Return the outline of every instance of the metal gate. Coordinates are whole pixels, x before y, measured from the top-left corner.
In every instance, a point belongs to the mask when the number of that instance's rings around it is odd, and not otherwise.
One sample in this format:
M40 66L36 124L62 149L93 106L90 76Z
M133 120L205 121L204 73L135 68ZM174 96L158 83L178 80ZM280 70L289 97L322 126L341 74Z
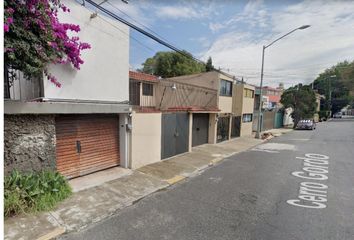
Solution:
M228 117L219 117L217 125L217 142L221 142L229 139L229 122L230 118Z
M231 136L232 137L240 137L241 123L241 116L235 116L237 117L233 117L232 121Z
M275 116L276 112L274 111L265 111L263 114L262 131L267 130L273 129L274 127L275 120Z
M188 151L189 139L189 118L188 113L163 113L162 116L162 121L161 154L161 158L164 159Z
M276 113L275 117L275 121L274 126L275 128L279 128L283 127L283 120L284 112L280 110L279 109Z
M205 114L200 113L196 114L193 114L193 118L192 135L192 147L208 143L208 138L209 118L209 114Z

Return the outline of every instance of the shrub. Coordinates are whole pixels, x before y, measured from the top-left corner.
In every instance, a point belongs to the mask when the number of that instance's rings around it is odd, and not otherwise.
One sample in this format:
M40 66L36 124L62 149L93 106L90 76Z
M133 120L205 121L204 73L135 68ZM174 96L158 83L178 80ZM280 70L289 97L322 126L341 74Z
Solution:
M4 211L5 217L16 215L22 213L35 212L49 210L55 207L57 203L71 195L71 189L66 179L57 172L49 171L44 171L36 173L22 174L15 170L10 175L5 177L4 182Z
M323 110L319 111L319 117L322 121L322 119L327 119L329 117L330 113L331 112L326 110Z

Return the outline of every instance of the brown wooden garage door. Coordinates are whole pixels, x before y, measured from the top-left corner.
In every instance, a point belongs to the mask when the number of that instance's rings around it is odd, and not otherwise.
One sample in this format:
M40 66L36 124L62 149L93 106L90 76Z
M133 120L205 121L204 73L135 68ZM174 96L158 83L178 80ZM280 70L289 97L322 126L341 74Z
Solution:
M100 170L114 166L119 165L119 125L118 116L94 115L64 115L56 118L56 143L57 169L60 173L69 178L80 176Z

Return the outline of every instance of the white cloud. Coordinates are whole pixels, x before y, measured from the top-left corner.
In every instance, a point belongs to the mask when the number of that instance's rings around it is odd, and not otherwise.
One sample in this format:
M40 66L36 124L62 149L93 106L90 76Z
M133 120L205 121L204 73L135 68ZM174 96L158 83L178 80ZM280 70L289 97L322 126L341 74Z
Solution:
M109 2L103 4L103 6L119 16L131 22L140 26L140 27L144 27L140 24L142 24L149 27L153 24L154 20L153 18L147 16L146 11L147 9L151 9L153 6L151 2L142 0L138 2L139 3L130 1L129 4L126 4L121 1L107 1Z
M205 48L209 47L211 43L209 38L205 37L199 37L197 38L190 38L191 41L195 41L199 43L203 48Z
M237 76L244 76L250 83L259 84L261 63L262 45L268 44L278 37L301 25L310 24L310 28L296 32L266 49L265 60L265 75L264 80L266 85L276 85L280 82L284 82L287 86L301 82L307 83L311 81L322 71L340 61L354 59L354 3L349 1L306 1L288 6L274 12L269 11L262 1L256 1L247 4L242 13L219 25L228 25L228 32L221 35L214 41L208 51L203 53L204 58L212 56L214 65L229 68ZM239 30L239 26L246 26L248 30Z
M219 23L209 23L209 29L213 31L211 32L216 32L222 29L226 28L226 25Z
M264 4L262 0L256 0L254 1L250 0L245 6L242 12L241 13L237 13L231 18L221 23L209 23L209 29L214 33L218 32L219 30L227 28L232 29L233 29L237 28L240 23L246 24L252 27L264 28L268 26L267 23L269 16L268 11Z
M210 18L215 15L219 15L216 9L217 5L214 0L196 1L180 0L175 2L175 4L170 6L162 5L155 5L154 7L156 15L161 18L167 19L182 20L197 19Z
M157 13L158 16L162 17L166 17L174 19L178 19L185 18L185 19L196 18L198 17L198 12L194 9L187 7L183 7L163 6L165 7L160 7Z

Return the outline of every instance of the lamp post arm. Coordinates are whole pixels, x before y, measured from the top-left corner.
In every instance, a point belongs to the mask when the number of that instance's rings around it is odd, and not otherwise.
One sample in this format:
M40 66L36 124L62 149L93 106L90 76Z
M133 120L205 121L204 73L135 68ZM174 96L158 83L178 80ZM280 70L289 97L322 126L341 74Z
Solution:
M285 37L289 35L297 30L299 30L299 28L297 28L293 30L278 38L269 44L264 47L267 48L274 44L276 42Z

